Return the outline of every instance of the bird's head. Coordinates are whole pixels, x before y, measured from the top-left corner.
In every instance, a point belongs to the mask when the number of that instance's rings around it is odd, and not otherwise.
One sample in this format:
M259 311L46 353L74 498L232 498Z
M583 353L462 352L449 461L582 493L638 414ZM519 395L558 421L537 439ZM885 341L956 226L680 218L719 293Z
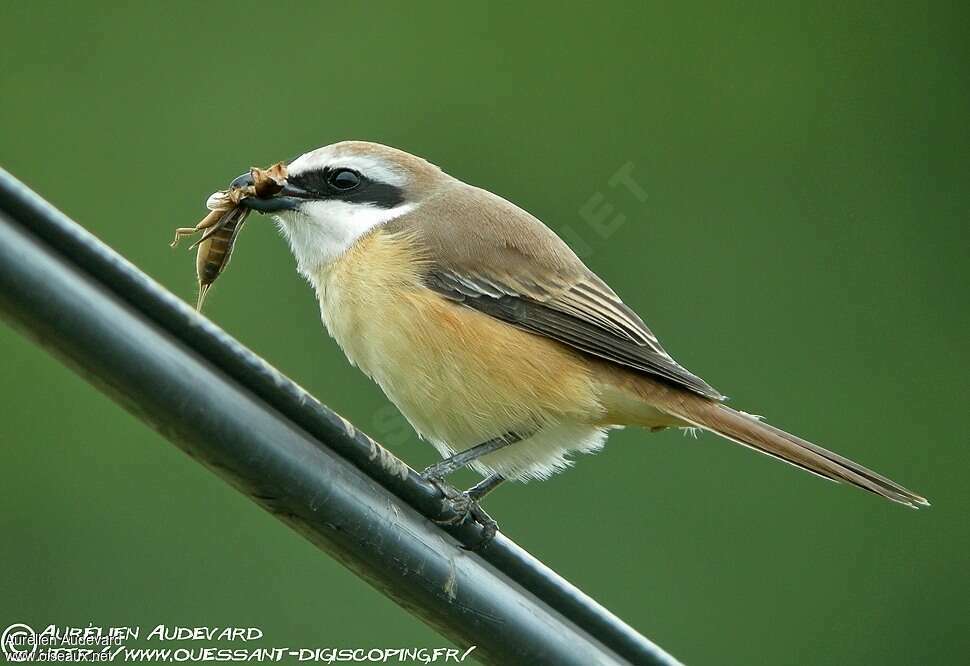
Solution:
M406 152L375 143L359 141L345 141L307 152L288 163L286 184L278 194L265 198L249 197L240 204L257 211L273 215L296 257L300 272L309 277L339 257L359 238L374 228L410 212L451 179L435 166ZM235 179L231 186L240 187L252 184L251 174L247 173Z

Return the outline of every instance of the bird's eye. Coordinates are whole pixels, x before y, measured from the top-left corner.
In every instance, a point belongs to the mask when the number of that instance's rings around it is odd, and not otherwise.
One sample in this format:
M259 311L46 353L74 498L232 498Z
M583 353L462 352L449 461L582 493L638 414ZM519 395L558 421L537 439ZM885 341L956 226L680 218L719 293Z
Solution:
M328 179L331 186L338 190L345 191L350 190L358 186L361 181L360 175L354 171L349 169L340 169L333 172Z

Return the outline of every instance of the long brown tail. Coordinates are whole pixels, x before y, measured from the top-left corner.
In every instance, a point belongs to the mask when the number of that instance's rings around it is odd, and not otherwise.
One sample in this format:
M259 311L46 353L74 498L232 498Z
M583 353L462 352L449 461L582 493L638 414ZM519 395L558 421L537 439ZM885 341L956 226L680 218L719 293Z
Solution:
M930 505L926 499L917 494L857 463L761 421L756 417L732 409L722 404L696 396L681 394L674 401L665 400L664 410L693 425L836 482L845 482L912 508Z

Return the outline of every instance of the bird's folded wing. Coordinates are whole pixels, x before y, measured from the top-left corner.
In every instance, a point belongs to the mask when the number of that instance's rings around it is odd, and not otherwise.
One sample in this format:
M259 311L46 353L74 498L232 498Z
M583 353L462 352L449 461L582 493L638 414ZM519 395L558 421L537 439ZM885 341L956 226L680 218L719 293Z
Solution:
M450 299L531 332L551 338L590 355L655 376L717 401L724 397L704 381L675 362L636 313L626 306L605 282L588 269L560 238L533 216L487 191L471 188L473 196L462 197L470 203L445 215L426 209L415 226L427 256L426 285ZM462 229L447 228L459 219Z

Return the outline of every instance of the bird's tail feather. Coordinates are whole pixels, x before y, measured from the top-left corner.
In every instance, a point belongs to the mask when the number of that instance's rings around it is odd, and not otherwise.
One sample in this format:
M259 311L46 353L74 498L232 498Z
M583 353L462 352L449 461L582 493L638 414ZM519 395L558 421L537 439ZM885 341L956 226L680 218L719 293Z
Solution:
M677 400L675 405L665 405L664 409L687 423L786 462L827 479L851 484L888 499L914 508L930 505L926 499L889 479L857 463L761 421L757 417L734 410L722 404L698 397L697 399Z

